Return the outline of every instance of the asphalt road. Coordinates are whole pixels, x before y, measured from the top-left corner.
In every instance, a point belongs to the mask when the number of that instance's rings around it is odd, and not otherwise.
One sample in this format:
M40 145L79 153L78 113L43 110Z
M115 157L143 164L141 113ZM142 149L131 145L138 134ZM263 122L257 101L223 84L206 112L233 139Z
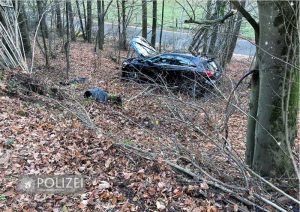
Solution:
M163 31L162 40L162 45L165 46L169 47L174 50L181 50L186 49L189 45L191 41L193 36L192 33L188 33L183 31L182 32L178 31L169 31L165 30ZM254 56L255 52L255 46L248 41L242 39L238 39L234 52L234 54L236 54L248 56ZM109 23L105 23L105 33L106 35L117 36L117 34L118 28L116 24ZM134 36L141 35L141 27L128 26L127 31L127 38L130 39L134 37ZM160 35L160 31L158 28L157 33L157 37L156 39L158 43ZM150 39L151 35L151 30L152 29L148 28L148 40ZM93 30L97 31L97 26L93 26Z

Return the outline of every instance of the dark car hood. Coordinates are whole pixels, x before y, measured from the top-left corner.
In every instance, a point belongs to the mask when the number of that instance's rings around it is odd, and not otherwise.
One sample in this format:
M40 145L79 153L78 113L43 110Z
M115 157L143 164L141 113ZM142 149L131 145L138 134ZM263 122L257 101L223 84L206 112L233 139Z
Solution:
M158 53L150 44L145 38L138 36L132 39L130 44L131 46L138 55L139 56L145 58L145 57L149 57L153 56L158 55Z

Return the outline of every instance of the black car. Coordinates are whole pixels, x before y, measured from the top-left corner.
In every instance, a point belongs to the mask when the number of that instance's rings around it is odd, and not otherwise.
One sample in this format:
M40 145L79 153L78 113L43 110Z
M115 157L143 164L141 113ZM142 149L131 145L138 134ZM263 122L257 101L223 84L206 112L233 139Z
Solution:
M135 58L131 58L124 61L122 65L122 78L131 78L156 82L163 81L174 84L178 87L186 88L193 91L195 95L195 89L214 85L220 78L223 70L213 59L190 55L192 54L170 53L166 53L160 54L151 46L147 40L141 37L135 37L131 42L131 46L139 57Z

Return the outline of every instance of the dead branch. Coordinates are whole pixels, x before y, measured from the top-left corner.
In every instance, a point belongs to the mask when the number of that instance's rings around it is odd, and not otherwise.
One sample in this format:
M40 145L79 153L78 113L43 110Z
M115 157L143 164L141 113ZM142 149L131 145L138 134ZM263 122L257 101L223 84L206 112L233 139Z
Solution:
M235 6L237 10L241 13L250 24L253 28L254 29L256 34L259 34L259 25L255 20L245 9L239 2L240 1L234 0L229 1Z
M226 20L237 13L237 10L232 10L228 12L224 17L212 20L207 20L197 21L192 19L186 20L185 19L184 23L189 23L201 25L206 25L221 24L225 22L225 20Z

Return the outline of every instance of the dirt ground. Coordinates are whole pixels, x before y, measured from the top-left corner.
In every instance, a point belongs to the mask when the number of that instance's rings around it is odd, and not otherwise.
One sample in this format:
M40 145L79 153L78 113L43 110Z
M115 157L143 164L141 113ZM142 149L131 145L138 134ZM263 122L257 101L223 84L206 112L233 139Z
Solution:
M235 162L223 152L225 146L235 152L236 156L244 160L245 140L249 93L249 78L243 82L233 97L228 109L231 114L228 124L228 143L223 140L224 133L225 109L231 89L244 73L248 71L251 61L248 57L235 57L224 73L223 79L216 89L208 91L203 97L195 99L180 93L173 94L152 85L120 80L120 65L112 60L117 58L118 53L111 48L97 54L93 52L94 45L78 42L72 43L70 78L85 77L89 79L88 83L61 87L58 83L65 80L65 64L64 55L59 48L55 48L50 68L44 68L42 55L38 54L36 60L35 76L47 84L61 89L66 95L62 101L48 97L31 94L30 98L25 100L16 96L12 97L3 92L13 88L0 83L0 211L162 211L244 211L251 210L230 195L208 184L205 180L200 182L174 169L166 163L166 160L192 171L208 181L208 177L191 165L191 160L212 176L228 185L244 187L246 182ZM80 194L64 195L37 194L33 195L18 193L15 189L19 176L32 174L56 175L61 174L78 174L86 176L86 191ZM99 87L123 97L123 106L97 103L83 98L83 94L88 88ZM250 191L243 194L249 197L257 188L252 186ZM120 52L121 59L127 56L127 52ZM296 145L300 145L297 137Z

